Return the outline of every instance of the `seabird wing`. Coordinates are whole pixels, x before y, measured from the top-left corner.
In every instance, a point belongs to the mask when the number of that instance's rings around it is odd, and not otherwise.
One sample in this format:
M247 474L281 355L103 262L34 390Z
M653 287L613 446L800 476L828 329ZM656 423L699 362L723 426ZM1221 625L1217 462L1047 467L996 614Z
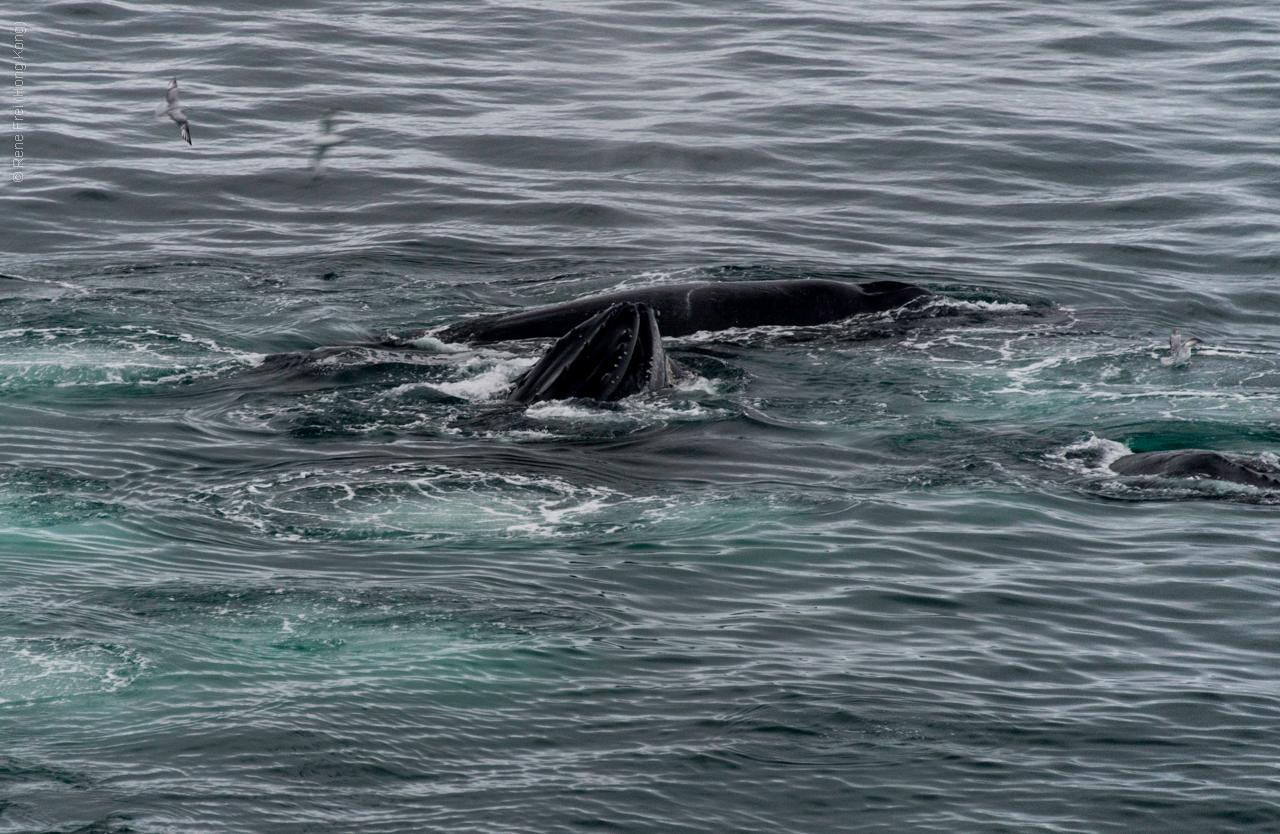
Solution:
M192 144L188 119L185 115L178 100L178 84L175 76L166 91L166 102L164 106L157 108L156 112L158 116L167 116L175 122L180 128L181 136L188 144Z
M184 112L180 109L175 108L169 111L167 115L180 127L182 137L191 145L189 122Z
M312 159L312 176L313 180L319 178L323 170L323 164L322 159L327 147L322 145L317 147L314 155Z

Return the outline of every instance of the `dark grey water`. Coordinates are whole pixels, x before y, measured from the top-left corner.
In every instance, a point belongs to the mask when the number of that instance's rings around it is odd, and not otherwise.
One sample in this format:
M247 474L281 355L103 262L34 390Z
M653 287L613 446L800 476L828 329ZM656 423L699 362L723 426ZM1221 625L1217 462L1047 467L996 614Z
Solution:
M0 832L337 831L644 831L1231 832L1280 830L1280 494L1229 484L1113 478L1104 464L1124 452L1196 446L1266 456L1280 448L1280 158L1280 11L1270 2L1101 2L329 3L282 6L69 2L6 10L6 38L22 23L25 97L22 162L0 185ZM668 342L695 376L672 392L601 406L567 401L511 410L499 398L539 345L447 346L428 333L459 318L647 284L804 276L918 281L941 297L922 310L819 327L705 334ZM313 179L308 140L329 108L346 137ZM194 144L153 112L176 74ZM1160 365L1173 327L1206 340L1184 368ZM401 350L340 347L424 335Z

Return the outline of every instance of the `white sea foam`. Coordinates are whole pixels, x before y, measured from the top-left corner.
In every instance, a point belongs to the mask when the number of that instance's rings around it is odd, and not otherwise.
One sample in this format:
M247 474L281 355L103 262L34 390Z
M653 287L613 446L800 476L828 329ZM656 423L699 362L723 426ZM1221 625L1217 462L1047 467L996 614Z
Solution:
M458 370L472 375L458 381L435 384L436 389L451 396L473 401L493 400L502 396L511 388L516 378L536 362L536 358L524 357L478 355L464 363Z
M687 393L703 393L713 395L721 394L720 386L717 381L698 375L690 375L679 380L672 386L674 390Z
M441 341L435 334L438 330L425 334L415 339L409 340L405 343L418 349L447 354L465 353L473 349L469 346Z
M1056 466L1064 467L1076 475L1095 477L1099 476L1117 477L1115 473L1109 469L1111 463L1131 453L1130 449L1122 443L1100 437L1091 432L1086 438L1063 448L1046 454L1046 459Z
M733 344L754 343L762 339L779 338L794 335L797 328L793 326L770 325L747 328L728 328L723 330L709 331L705 330L679 337L663 338L673 344L729 343ZM832 325L816 325L813 327L827 327Z
M117 691L131 684L149 664L146 658L131 650L76 640L50 638L26 639L8 636L0 638L0 704L39 699L60 698Z
M21 328L0 332L0 342L17 342L0 349L0 387L13 387L38 383L67 387L133 384L152 386L177 383L220 374L230 365L251 366L261 363L264 355L226 348L213 339L198 337L186 332L172 333L147 326L128 325L113 331L91 334L84 328Z
M526 415L530 420L569 421L585 423L623 425L650 425L662 423L686 421L699 421L723 416L723 412L717 409L709 408L695 401L672 399L664 395L643 394L622 399L610 407L579 401L552 401L537 403L527 408Z
M279 538L296 540L328 530L375 536L399 534L436 539L483 534L515 533L554 536L568 527L576 527L607 509L634 500L631 496L604 487L582 487L554 477L433 468L424 471L407 465L394 465L370 471L347 473L309 470L214 490L205 500L220 514Z
M694 499L672 495L633 495L608 486L574 483L556 476L432 467L403 463L350 472L310 469L218 487L191 499L220 517L284 542L315 539L408 537L430 543L488 537L521 537L554 538L687 519L692 506L721 507L724 498L709 494Z
M1019 302L979 301L960 300L941 295L937 295L923 302L917 309L922 310L941 309L972 312L985 312L1007 314L1027 313L1031 310L1031 306ZM891 315L898 311L885 311Z
M600 292L602 294L638 289L652 288L657 289L678 283L688 283L709 280L701 268L692 267L691 268L664 270L650 270L637 273Z
M535 403L526 409L526 416L532 419L559 419L593 421L601 419L616 419L614 414L588 405L559 400Z
M412 383L404 383L396 386L380 395L381 396L390 399L398 398L414 392L424 390L437 391L441 390L438 383L426 382L414 382Z

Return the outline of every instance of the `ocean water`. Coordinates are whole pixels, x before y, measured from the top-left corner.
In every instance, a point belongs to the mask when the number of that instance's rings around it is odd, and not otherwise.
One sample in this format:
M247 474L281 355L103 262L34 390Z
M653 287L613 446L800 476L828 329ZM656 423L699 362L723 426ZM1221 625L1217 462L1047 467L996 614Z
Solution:
M1280 831L1280 493L1206 481L1117 478L1105 464L1128 451L1205 447L1274 459L1280 448L1280 109L1280 7L1258 0L606 2L355 2L307 4L59 2L5 8L5 40L21 41L23 112L6 77L4 157L24 143L0 196L0 832L1172 832ZM611 404L556 402L513 409L501 397L544 344L446 345L432 334L456 320L627 287L780 277L914 280L938 296L923 308L814 327L704 333L667 342L693 375L674 390ZM329 109L346 138L313 177L308 141ZM193 145L154 111L176 75ZM1172 328L1205 340L1185 367L1162 366Z

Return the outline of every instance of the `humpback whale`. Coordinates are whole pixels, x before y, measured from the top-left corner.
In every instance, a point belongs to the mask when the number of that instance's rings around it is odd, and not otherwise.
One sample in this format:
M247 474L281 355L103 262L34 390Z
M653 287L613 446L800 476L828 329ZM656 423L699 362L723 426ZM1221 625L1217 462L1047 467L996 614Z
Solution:
M517 380L507 400L522 403L579 397L611 402L643 391L668 387L683 371L666 355L661 335L684 336L697 332L776 325L806 326L827 323L863 313L883 312L932 294L920 287L898 281L880 281L859 285L824 279L800 279L734 283L705 282L627 290L524 312L478 318L453 325L438 334L441 340L483 342L545 338L559 339L532 369Z
M670 385L680 372L665 353L653 308L644 303L622 302L603 310L577 326L559 340L536 365L517 380L507 400L524 403L578 397L609 401L620 399L647 390L659 390Z
M1110 468L1118 474L1126 476L1151 476L1165 478L1205 478L1255 486L1262 488L1280 488L1280 469L1266 467L1254 460L1239 458L1210 450L1184 449L1133 454L1122 457L1110 464Z
M518 313L489 316L459 322L438 334L443 341L484 342L541 338L560 338L577 325L618 303L640 303L650 306L664 335L683 336L697 332L776 325L808 326L832 322L858 314L882 312L932 294L920 287L899 281L879 281L858 285L827 279L794 279L745 282L702 282L626 290Z

